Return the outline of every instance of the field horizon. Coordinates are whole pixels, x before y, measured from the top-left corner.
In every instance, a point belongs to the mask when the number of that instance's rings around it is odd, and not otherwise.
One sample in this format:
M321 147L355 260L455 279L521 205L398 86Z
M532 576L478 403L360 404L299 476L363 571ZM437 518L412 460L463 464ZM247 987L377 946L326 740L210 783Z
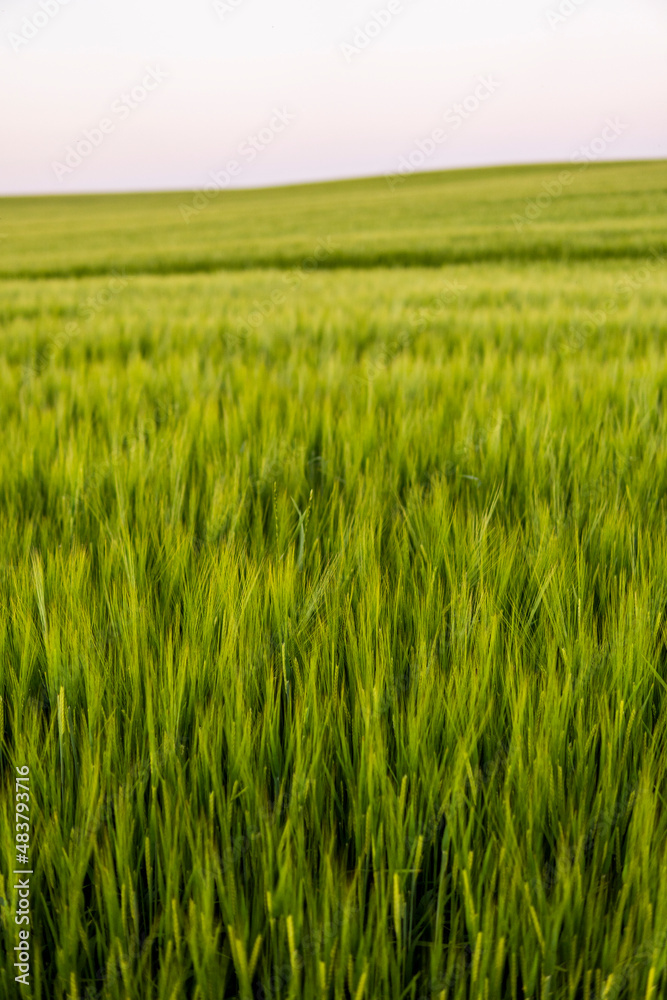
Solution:
M620 258L645 257L649 246L662 253L667 249L666 160L566 163L447 170L405 175L255 189L0 198L0 220L4 238L0 243L0 277L81 277L105 274L122 265L128 274L164 274L297 266L326 235L338 243L318 264L318 268L415 266L438 267L448 264L506 260ZM532 219L525 213L532 203L538 210ZM565 184L557 178L565 172L571 177Z

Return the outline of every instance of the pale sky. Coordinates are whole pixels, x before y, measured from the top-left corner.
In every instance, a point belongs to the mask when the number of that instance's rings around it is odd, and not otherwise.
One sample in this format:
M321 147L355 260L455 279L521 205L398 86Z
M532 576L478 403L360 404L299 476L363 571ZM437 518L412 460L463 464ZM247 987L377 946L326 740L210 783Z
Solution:
M583 145L595 160L667 157L667 6L663 0L467 0L309 0L192 0L188 4L167 0L0 0L1 194L58 193L264 185L394 173L407 162L426 169L571 159Z

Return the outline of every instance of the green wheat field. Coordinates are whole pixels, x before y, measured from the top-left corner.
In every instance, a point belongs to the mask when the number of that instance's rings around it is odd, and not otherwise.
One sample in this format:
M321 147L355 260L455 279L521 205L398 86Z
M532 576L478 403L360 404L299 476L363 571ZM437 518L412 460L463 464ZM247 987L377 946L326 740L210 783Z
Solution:
M206 195L183 193L0 200L0 996L81 1000L661 1000L667 991L667 166L665 162L457 171L409 177L393 191L385 179ZM17 982L18 868L29 867L29 983ZM16 769L29 769L28 810L19 809Z

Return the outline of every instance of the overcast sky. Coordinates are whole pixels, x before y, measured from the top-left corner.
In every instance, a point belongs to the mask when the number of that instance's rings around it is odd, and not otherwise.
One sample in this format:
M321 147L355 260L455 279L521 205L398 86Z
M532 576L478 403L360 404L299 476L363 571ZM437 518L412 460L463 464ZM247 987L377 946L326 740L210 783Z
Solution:
M375 0L189 0L0 0L0 67L1 117L0 192L4 194L184 188L263 185L397 172L407 162L424 169L570 159L583 147L592 159L667 158L667 6L663 0L513 0Z

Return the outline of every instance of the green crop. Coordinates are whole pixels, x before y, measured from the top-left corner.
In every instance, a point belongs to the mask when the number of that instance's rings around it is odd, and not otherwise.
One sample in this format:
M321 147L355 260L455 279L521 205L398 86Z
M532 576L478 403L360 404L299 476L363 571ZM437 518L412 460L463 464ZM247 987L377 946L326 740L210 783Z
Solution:
M193 1000L310 998L420 1000L656 1000L667 995L667 412L667 304L664 163L592 166L522 232L511 220L560 166L412 177L393 195L384 181L221 195L188 225L177 215L186 195L2 201L0 408L0 665L2 792L0 807L1 997ZM15 774L31 768L31 986L15 983Z

